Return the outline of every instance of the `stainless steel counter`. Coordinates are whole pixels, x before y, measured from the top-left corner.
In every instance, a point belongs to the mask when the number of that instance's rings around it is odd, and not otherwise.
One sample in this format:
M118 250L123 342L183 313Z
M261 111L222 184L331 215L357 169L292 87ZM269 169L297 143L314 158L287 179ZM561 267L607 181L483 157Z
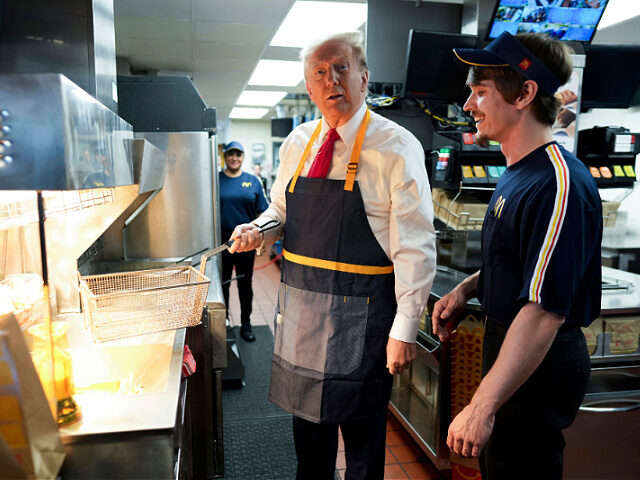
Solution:
M629 313L640 312L640 275L619 270L607 267L602 267L603 285L601 309L603 315L608 315L620 313Z
M452 290L461 282L466 279L469 275L465 273L443 266L436 266L436 274L431 291L431 295L437 299L441 298ZM471 309L480 309L480 304L477 298L474 297L467 302L467 307Z
M601 306L603 314L640 312L640 275L602 266L603 288ZM438 266L433 286L430 294L438 300L469 276L464 273L446 267ZM467 308L474 310L480 310L480 304L477 298L473 298L467 304Z

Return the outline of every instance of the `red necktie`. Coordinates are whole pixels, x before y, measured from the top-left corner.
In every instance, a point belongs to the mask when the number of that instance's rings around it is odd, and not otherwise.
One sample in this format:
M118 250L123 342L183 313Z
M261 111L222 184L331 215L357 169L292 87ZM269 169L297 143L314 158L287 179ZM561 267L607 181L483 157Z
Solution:
M311 167L306 177L326 178L331 165L335 141L340 138L335 128L333 128L327 131L327 138L318 151Z

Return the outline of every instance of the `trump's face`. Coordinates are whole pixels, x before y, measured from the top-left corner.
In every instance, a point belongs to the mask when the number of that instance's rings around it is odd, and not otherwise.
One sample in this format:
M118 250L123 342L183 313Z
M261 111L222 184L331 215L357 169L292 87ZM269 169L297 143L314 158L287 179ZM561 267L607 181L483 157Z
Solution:
M350 45L342 42L328 42L320 46L307 60L305 72L306 87L312 101L316 104L331 127L335 128L349 120L361 106L366 96L369 74L368 70L360 66Z

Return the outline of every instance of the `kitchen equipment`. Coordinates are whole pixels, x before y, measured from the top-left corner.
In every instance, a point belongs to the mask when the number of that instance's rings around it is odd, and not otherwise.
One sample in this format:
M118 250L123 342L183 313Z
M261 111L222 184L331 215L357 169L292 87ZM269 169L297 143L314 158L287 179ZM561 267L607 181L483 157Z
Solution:
M638 478L640 470L640 458L637 454L637 446L640 442L640 430L637 426L640 421L640 349L638 345L640 318L640 275L603 266L602 273L602 289L601 316L587 329L583 329L589 342L592 370L585 397L576 418L571 426L563 431L566 440L563 475L566 480L600 479L605 480Z
M119 114L133 126L136 138L143 138L167 154L168 163L163 188L139 214L127 220L123 233L124 259L148 259L174 261L196 251L220 244L218 193L217 189L218 169L217 149L215 135L216 121L215 108L207 107L191 79L185 76L118 76Z
M465 319L459 328L442 342L431 332L431 321L430 314L436 301L446 294L467 277L464 273L438 265L426 311L422 316L416 343L417 356L410 368L400 375L395 376L390 401L390 411L403 426L438 470L452 469L452 459L446 443L447 430L451 420L451 413L468 402L473 392L464 374L471 378L472 356L474 360L480 354L474 350L479 348L476 327L481 326L482 314L478 300L474 298L467 303L461 317ZM459 358L452 358L452 352L456 352ZM465 328L467 335L460 335ZM479 369L473 378L479 377Z
M210 281L205 274L207 260L217 252L212 250L202 255L199 270L189 266L179 266L130 272L85 276L79 276L81 298L86 328L91 330L94 341L100 342L167 330L193 326L200 324Z

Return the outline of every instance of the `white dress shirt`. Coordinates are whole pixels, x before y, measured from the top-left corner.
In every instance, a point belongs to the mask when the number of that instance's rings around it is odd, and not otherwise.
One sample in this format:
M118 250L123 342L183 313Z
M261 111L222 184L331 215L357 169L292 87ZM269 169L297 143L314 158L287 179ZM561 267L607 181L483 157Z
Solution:
M393 339L415 343L420 317L428 298L435 274L436 255L432 200L424 160L424 151L420 143L410 132L372 111L371 117L361 151L356 180L359 184L367 217L373 233L384 251L394 264L395 290L398 307L390 334ZM275 181L271 188L271 206L254 222L260 226L268 219L277 219L284 225L286 218L286 205L285 190L298 165L304 150L320 119L302 124L291 132L280 148L280 163ZM340 139L335 142L332 163L326 179L346 179L347 166L357 134L367 108L365 102L350 120L337 128ZM324 141L329 125L322 119L323 125L319 136L312 148L300 175L306 176L318 150ZM281 235L282 229L266 232L266 243L271 244Z

